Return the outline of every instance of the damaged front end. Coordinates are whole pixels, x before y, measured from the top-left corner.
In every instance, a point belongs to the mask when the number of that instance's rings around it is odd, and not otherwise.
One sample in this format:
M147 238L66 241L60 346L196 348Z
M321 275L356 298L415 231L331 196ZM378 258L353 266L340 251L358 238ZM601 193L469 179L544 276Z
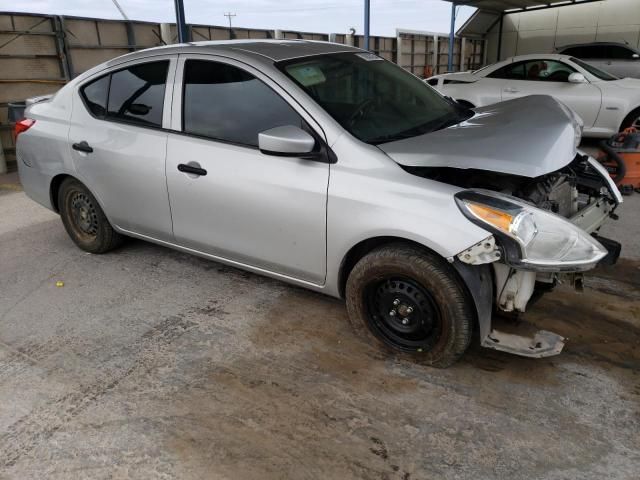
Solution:
M564 337L548 331L538 331L529 337L498 330L491 324L495 313L516 314L524 311L531 302L560 283L568 283L581 290L583 274L600 263L614 264L620 252L620 244L598 236L597 232L607 218L615 217L614 210L622 201L619 191L599 163L579 152L573 162L558 171L532 179L482 172L457 176L456 180L447 179L451 183L468 188L456 194L457 205L468 219L491 233L486 239L460 253L451 260L469 287L477 307L482 346L530 357L544 357L560 353L564 345ZM428 176L443 181L451 172L431 171Z

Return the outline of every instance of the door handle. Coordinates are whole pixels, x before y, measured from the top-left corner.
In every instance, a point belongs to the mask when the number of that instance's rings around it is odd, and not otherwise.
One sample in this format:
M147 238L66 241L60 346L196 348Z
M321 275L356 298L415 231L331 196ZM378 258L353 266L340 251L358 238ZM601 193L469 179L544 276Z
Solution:
M508 87L504 89L505 92L510 93L517 93L520 91L517 89L512 87Z
M80 141L82 142L72 144L72 148L75 150L87 153L91 153L93 152L93 148L85 141Z
M200 176L206 176L208 171L198 166L196 166L188 164L178 164L177 168L180 172L187 173Z

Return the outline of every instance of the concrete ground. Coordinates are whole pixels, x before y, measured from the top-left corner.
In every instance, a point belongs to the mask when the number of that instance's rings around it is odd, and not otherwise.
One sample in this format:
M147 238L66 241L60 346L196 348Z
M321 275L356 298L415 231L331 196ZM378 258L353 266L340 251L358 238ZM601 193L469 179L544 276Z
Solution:
M342 302L151 244L132 241L116 252L100 256L83 253L70 242L57 216L32 202L8 183L0 180L0 478L24 478L337 479L638 479L640 470L640 206L640 194L627 198L618 223L608 234L624 240L624 256L618 266L596 272L581 295L563 287L540 301L524 320L571 338L563 354L536 361L473 347L460 362L448 370L430 369L387 356L353 337Z

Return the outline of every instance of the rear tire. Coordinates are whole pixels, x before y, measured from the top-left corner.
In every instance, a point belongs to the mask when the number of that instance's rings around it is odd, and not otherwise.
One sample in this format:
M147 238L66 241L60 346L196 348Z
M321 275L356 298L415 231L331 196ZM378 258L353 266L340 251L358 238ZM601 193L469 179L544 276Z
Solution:
M61 218L66 231L77 246L87 252L98 254L107 252L121 245L124 237L116 232L107 219L103 211L95 198L87 188L79 180L68 178L63 181L58 192L58 204Z
M346 288L346 302L350 322L358 334L383 346L385 350L405 355L417 362L444 369L457 361L467 348L472 337L474 318L471 302L452 268L441 257L410 245L394 244L377 248L365 256L355 265L348 278Z
M633 127L637 128L640 132L640 108L637 108L629 113L625 118L622 123L620 130L621 131L625 130L626 128Z

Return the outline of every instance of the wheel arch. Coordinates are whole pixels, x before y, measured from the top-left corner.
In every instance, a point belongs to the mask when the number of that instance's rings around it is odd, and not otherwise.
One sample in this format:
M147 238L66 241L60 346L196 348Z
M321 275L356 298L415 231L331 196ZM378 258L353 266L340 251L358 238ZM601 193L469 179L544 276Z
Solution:
M618 128L618 131L622 131L625 127L625 125L630 118L633 119L632 116L636 116L640 117L640 105L637 105L629 110L627 114L625 115L624 116L620 125Z
M72 178L82 183L79 179L71 175L66 173L62 173L57 175L53 177L50 183L49 193L51 205L53 209L56 213L60 213L58 202L58 196L59 190L64 180L68 178Z
M345 293L347 280L351 272L360 259L375 249L385 245L394 244L394 243L414 246L426 252L439 257L446 261L446 258L431 248L417 241L404 237L389 235L380 235L361 240L350 248L343 257L339 267L338 282L338 291L341 298L345 298Z
M440 254L422 243L406 238L395 236L376 236L361 241L348 250L341 262L338 278L338 289L340 298L345 298L346 283L350 273L361 258L378 247L395 243L414 246L423 251L441 258L450 266L450 270L464 290L465 294L474 307L475 321L479 328L483 339L490 331L493 302L493 288L494 282L492 269L489 264L474 266L465 264L456 259L452 263Z

